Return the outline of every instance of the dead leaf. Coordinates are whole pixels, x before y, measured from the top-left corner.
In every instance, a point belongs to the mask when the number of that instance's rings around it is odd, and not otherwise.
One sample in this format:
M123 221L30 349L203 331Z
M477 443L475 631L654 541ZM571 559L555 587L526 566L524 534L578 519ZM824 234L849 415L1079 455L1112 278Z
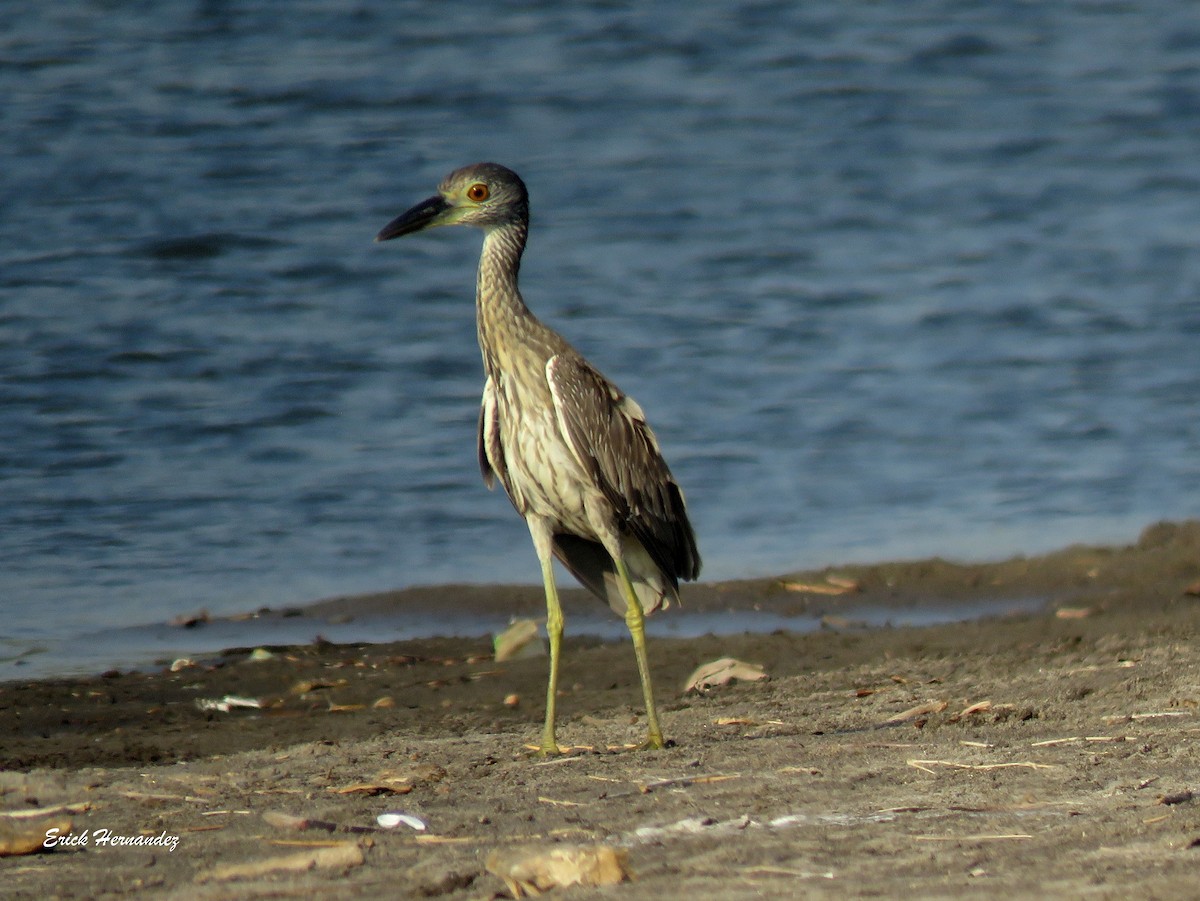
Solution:
M993 703L989 700L984 700L970 705L965 708L950 718L950 722L957 722L967 717L990 710Z
M337 828L336 823L289 814L281 811L265 811L262 815L263 820L274 827L302 831L316 829L332 833Z
M781 581L781 587L788 591L833 596L859 591L859 583L853 580L834 577L827 577L825 582L818 583L794 581Z
M195 699L195 705L199 710L208 711L228 712L236 708L262 709L265 705L262 700L255 698L249 698L232 695L227 695L220 699Z
M316 690L339 687L349 684L347 679L341 679L332 681L324 680L303 680L295 684L290 690L290 694L300 695L304 695Z
M542 656L546 653L545 648L539 638L538 623L531 619L520 619L511 623L507 629L493 637L494 659L498 662L508 660Z
M221 881L260 877L276 871L301 872L316 868L327 869L345 869L363 864L365 857L361 846L356 842L340 842L333 844L311 848L300 852L272 857L246 863L228 864L216 867L197 875L196 882Z
M370 795L388 794L406 794L413 791L413 786L406 780L393 779L373 782L363 782L355 783L339 788L330 788L329 790L339 794L351 794L358 793Z
M725 657L700 666L689 676L682 691L703 691L712 687L724 685L734 680L751 681L758 681L768 678L761 666Z
M820 624L822 628L834 630L844 630L865 628L868 624L864 621L860 620L853 620L846 617L833 614L826 614L820 618Z
M486 861L487 870L504 881L514 898L539 895L555 887L614 885L631 878L626 851L603 845L593 846L559 847L549 850L491 852Z
M940 712L946 709L948 703L944 701L928 701L897 714L885 720L885 724L896 724L905 722L923 715Z
M1189 790L1185 790L1163 795L1158 799L1157 803L1163 805L1173 805L1182 804L1193 800L1194 796L1193 792Z
M58 829L56 835L65 836L71 833L73 824L71 818L62 816L22 817L14 817L2 816L0 820L0 857L31 854L44 850L48 831Z

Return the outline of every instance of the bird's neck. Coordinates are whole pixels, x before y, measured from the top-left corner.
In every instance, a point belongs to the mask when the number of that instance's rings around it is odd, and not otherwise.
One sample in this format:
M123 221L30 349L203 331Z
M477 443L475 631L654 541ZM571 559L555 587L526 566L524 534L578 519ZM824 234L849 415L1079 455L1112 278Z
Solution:
M477 286L477 301L481 307L484 305L514 303L524 307L517 285L519 267L527 236L527 226L519 221L496 226L486 231L478 269Z
M527 225L523 222L511 222L491 228L485 234L477 281L477 319L478 337L486 368L490 372L502 363L496 356L528 345L531 336L544 328L524 303L518 288L518 272L527 234Z

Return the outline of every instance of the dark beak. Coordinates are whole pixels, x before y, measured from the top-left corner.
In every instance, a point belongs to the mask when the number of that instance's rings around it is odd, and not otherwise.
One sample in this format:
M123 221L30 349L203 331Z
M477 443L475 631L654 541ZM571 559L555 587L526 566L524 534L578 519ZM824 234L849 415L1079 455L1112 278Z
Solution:
M376 243L414 233L436 224L438 218L451 207L442 196L438 195L423 201L391 221L375 237Z

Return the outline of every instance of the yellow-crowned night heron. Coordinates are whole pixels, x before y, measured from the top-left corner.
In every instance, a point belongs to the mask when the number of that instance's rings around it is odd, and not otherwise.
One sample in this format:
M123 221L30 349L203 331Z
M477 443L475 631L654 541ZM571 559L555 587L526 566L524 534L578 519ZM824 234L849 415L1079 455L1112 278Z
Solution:
M664 747L654 702L644 638L644 616L678 599L678 579L696 579L702 566L682 492L670 471L640 407L586 361L565 339L541 322L527 308L518 289L518 270L528 231L527 187L514 172L490 162L456 169L439 184L438 194L395 218L377 234L378 242L437 226L470 224L485 232L477 280L477 329L486 377L479 420L478 457L484 481L490 488L497 477L529 528L540 564L546 594L550 665L542 754L559 753L555 732L555 705L563 619L551 563L556 556L585 587L625 618L634 646L647 714L649 748Z

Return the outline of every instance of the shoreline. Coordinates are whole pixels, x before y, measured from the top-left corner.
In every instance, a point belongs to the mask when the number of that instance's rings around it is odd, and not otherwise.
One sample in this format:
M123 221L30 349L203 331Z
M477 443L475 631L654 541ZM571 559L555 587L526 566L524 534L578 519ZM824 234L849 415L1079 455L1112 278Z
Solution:
M313 641L341 644L382 643L441 638L467 639L493 635L515 618L544 619L544 597L540 584L450 582L327 597L296 604L210 616L207 610L180 611L171 622L157 621L38 642L31 639L0 662L0 683L82 678L113 672L152 672L181 658L216 661L227 648L300 645ZM1074 544L1042 554L1019 554L1001 560L960 562L942 557L833 565L771 576L682 584L682 604L647 619L648 636L660 638L788 630L804 632L827 627L826 618L871 627L963 621L1020 610L1029 611L1061 594L1086 593L1086 585L1061 562L1078 553L1120 551L1121 545ZM559 589L570 635L620 641L625 635L623 623L569 578ZM1159 528L1188 527L1183 524L1159 523L1144 528L1143 536ZM987 583L996 589L990 594L979 587Z
M55 828L132 837L122 847L64 847L0 861L10 897L95 896L138 888L152 897L358 897L375 890L452 900L507 896L504 882L486 867L489 854L581 844L620 849L637 878L620 889L623 898L652 898L683 891L723 901L802 891L816 897L1017 895L1187 897L1200 847L1200 654L1200 522L1154 524L1128 547L1068 547L1051 554L978 565L931 560L837 567L748 582L689 586L679 616L729 608L825 617L823 629L651 640L650 655L663 725L672 746L660 752L629 751L644 730L630 645L567 634L561 683L559 738L575 748L568 756L540 762L524 749L541 731L545 658L494 661L488 637L342 645L321 642L232 651L178 670L0 683L0 811L52 812L71 821ZM845 608L883 602L893 609L1018 597L1046 599L1044 608L943 625L857 628ZM454 599L538 615L538 588L418 589L357 599L360 611ZM683 681L696 666L724 655L761 665L770 678L684 694ZM322 842L340 847L336 860L288 870L280 858ZM427 830L381 829L375 817L390 810L419 818ZM178 837L174 851L138 844L133 837ZM334 617L353 599L333 598L309 609ZM207 703L233 696L260 706L219 708Z

